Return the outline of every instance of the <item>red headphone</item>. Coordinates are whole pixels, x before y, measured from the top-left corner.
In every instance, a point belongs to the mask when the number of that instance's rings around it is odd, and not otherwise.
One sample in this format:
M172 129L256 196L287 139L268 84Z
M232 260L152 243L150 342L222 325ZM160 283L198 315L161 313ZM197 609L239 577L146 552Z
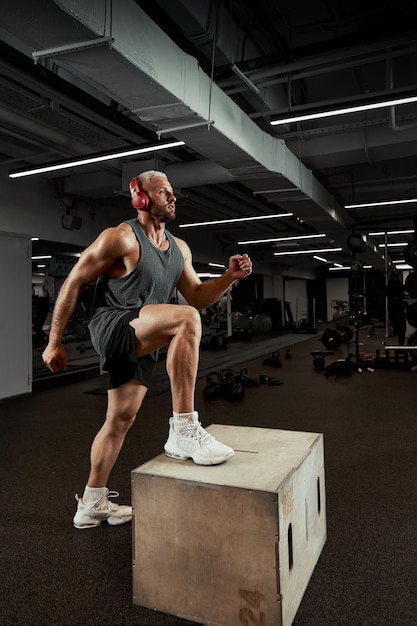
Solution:
M139 210L148 210L149 200L149 196L144 192L140 190L138 183L137 176L131 180L129 187L130 187L131 199L133 207Z

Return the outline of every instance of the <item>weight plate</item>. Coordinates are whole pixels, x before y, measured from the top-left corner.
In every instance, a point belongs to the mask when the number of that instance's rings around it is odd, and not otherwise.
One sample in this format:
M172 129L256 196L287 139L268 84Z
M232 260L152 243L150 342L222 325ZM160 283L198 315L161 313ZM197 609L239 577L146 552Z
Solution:
M321 340L325 347L331 350L335 350L340 346L342 342L342 338L341 333L336 330L326 329L323 333Z
M411 298L416 298L417 296L417 272L410 272L406 278L404 283L405 289Z
M351 341L353 337L353 333L352 329L348 326L342 325L337 325L337 330L342 334L342 338L343 342L347 343Z

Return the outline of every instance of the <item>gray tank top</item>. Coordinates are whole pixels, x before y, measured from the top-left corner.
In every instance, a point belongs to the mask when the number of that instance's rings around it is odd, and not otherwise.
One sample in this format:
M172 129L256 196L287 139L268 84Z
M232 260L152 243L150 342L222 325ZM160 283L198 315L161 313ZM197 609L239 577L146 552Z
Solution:
M137 316L139 310L146 304L164 304L169 302L185 265L183 255L171 234L165 231L170 246L166 251L161 251L151 243L136 219L132 219L125 222L130 225L137 239L141 250L141 254L139 262L129 275L119 279L110 279L103 275L97 279L92 307L92 316L89 326L92 343L99 354L103 356L106 344L120 318L132 311L132 318Z

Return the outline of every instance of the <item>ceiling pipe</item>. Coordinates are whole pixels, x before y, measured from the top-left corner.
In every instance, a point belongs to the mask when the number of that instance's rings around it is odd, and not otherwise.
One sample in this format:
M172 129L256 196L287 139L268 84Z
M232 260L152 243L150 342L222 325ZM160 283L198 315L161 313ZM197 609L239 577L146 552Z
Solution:
M77 141L72 141L70 138L63 136L62 132L55 131L51 128L37 121L36 122L24 116L4 107L0 107L0 122L9 127L12 127L18 130L21 136L28 135L30 139L35 138L37 142L42 144L46 147L51 148L51 146L60 146L59 153L65 156L72 156L72 154L82 154L91 151L91 147L84 146ZM32 155L35 159L36 154Z

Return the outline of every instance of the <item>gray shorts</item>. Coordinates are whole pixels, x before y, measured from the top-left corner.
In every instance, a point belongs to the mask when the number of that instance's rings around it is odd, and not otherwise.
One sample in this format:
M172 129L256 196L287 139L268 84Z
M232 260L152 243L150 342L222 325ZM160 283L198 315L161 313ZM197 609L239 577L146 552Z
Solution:
M144 385L149 388L153 367L158 358L158 351L140 357L136 356L136 343L135 332L129 322L138 317L140 309L130 310L116 317L112 316L114 312L110 309L107 317L106 312L102 312L98 318L93 318L90 323L90 330L93 344L103 360L102 368L108 373L107 388L112 389L119 387L133 379L139 380Z

